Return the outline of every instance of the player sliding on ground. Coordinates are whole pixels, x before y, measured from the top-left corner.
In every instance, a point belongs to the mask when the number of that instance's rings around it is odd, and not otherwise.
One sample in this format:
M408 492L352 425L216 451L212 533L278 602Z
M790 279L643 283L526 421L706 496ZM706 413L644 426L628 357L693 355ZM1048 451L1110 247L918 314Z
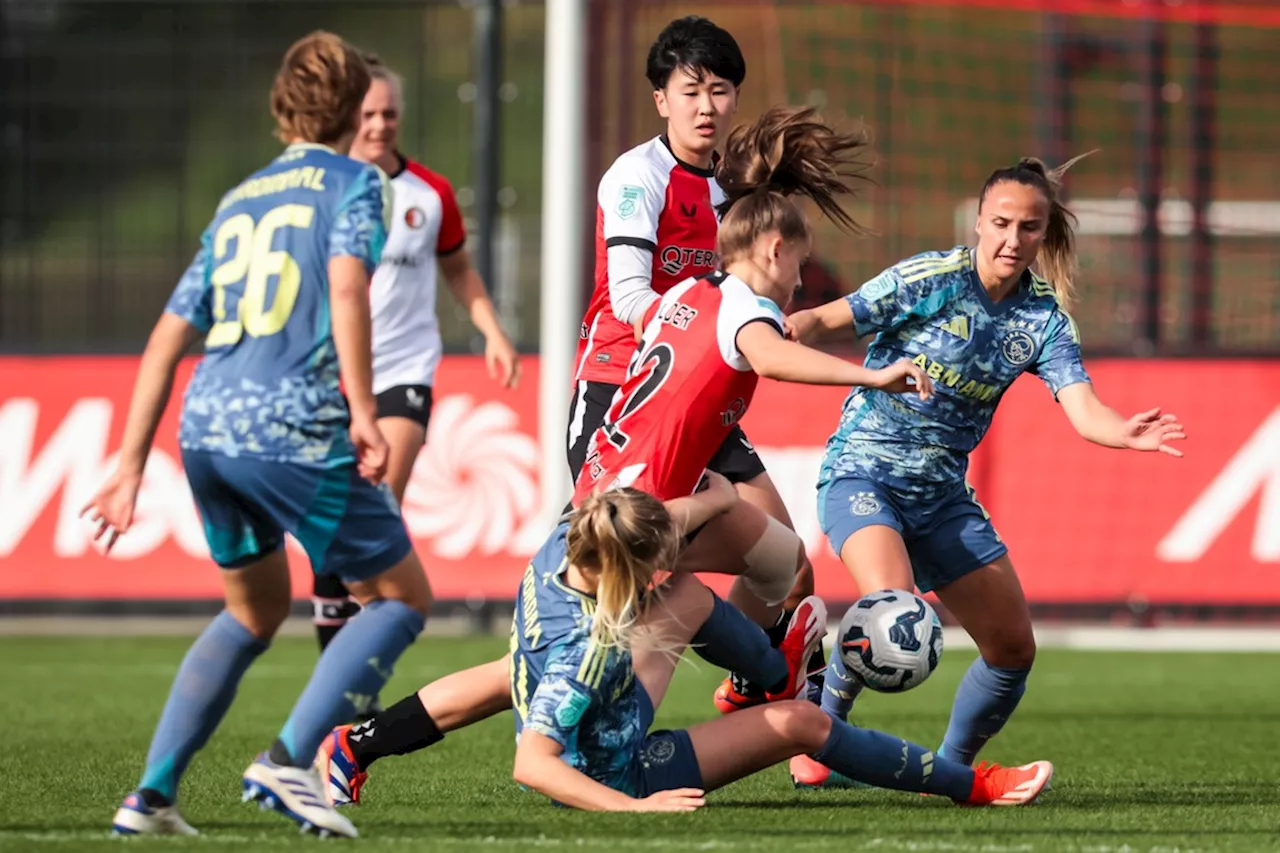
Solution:
M847 399L820 474L819 518L831 544L862 590L931 589L974 640L980 653L960 684L939 755L967 765L1008 720L1021 699L1036 650L1029 609L1006 547L965 479L970 454L986 432L1004 391L1023 373L1036 374L1049 388L1081 437L1107 447L1183 455L1169 443L1186 437L1177 417L1155 408L1125 419L1100 401L1082 364L1077 329L1067 311L1074 291L1073 217L1058 199L1061 175L1072 163L1050 171L1038 160L1026 159L992 173L980 190L976 246L920 254L891 267L849 296L788 318L796 338L804 343L838 335L877 333L865 359L868 368L908 359L927 372L937 393L929 401L855 388ZM828 665L822 708L844 720L861 686L835 655ZM827 769L803 757L792 762L793 777L802 786L831 783ZM1044 278L1029 270L1038 258Z
M825 631L826 609L816 596L801 601L779 650L770 647L766 634L690 574L678 574L658 583L679 548L683 528L653 496L625 487L588 497L537 555L527 571L512 628L512 687L516 711L515 780L567 806L601 811L689 811L705 805L704 794L799 754L810 755L853 779L884 787L937 794L968 805L1021 805L1035 800L1053 774L1053 765L1042 761L1008 769L993 765L973 769L901 739L837 721L808 701L777 701L677 731L649 731L681 655L690 643L702 646L702 653L767 685L784 672L799 692L809 656Z
M712 457L749 407L759 376L817 384L853 384L899 395L928 397L932 384L922 369L905 360L872 370L784 339L783 309L800 283L800 266L810 249L809 222L790 196L805 195L842 226L854 227L836 199L851 192L863 137L837 133L820 122L812 109L775 108L731 136L717 171L728 198L717 242L723 270L678 284L648 309L640 349L592 444L573 499L576 505L601 490L633 485L663 501L684 498L695 491ZM335 804L356 801L370 764L385 755L404 754L438 741L444 732L509 707L504 660L441 679L354 730L342 726L324 744L318 760ZM708 571L738 575L754 605L753 620L771 626L793 586L804 548L797 534L743 499L704 525L687 525L694 534L675 567L685 573ZM762 699L774 688L761 684Z
M386 241L387 176L346 156L370 77L359 53L335 35L318 32L295 43L286 54L270 94L278 136L289 145L281 155L226 194L146 346L127 420L118 469L87 506L108 549L129 530L145 463L181 357L203 336L206 350L185 394L179 440L184 465L213 559L222 570L227 605L195 642L179 668L151 744L142 778L115 815L112 826L120 834L197 834L176 809L181 778L231 706L240 680L290 613L291 592L283 534L290 533L304 546L315 572L339 575L364 608L326 648L279 736L243 773L243 794L299 823L306 832L356 837L356 829L328 803L312 762L321 740L341 721L349 720L378 694L396 661L423 629L431 593L389 489L373 485L385 474L388 448L378 428L371 382L369 279Z

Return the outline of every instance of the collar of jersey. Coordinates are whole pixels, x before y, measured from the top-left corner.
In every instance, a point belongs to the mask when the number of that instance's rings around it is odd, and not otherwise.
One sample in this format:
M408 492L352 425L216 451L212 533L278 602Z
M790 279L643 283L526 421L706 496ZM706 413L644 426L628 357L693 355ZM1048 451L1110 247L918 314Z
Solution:
M329 146L319 143L299 142L290 144L286 147L285 152L296 150L317 150L324 151L329 153L336 154L336 150Z
M710 178L715 176L715 165L720 159L718 152L713 152L712 159L713 164L711 168L703 168L687 163L674 154L667 134L663 133L659 137L662 143L679 166L685 170L704 178Z

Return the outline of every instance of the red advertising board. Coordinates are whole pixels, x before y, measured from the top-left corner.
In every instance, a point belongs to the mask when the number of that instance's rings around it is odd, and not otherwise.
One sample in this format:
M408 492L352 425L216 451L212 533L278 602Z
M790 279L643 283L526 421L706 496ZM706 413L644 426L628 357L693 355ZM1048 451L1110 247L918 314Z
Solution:
M1146 600L1155 603L1280 604L1280 361L1098 360L1089 365L1099 393L1125 415L1158 405L1181 416L1190 434L1183 459L1102 449L1077 438L1045 388L1032 378L1020 380L1003 401L993 428L973 459L972 481L1007 543L1031 601L1050 603ZM175 448L177 399L165 417L141 495L137 524L108 558L97 553L77 512L108 471L121 434L137 360L131 357L0 358L0 599L157 599L216 598L221 594ZM539 515L536 360L529 360L521 389L504 393L489 381L478 358L448 358L439 376L428 444L418 460L403 511L439 599L511 598L524 563L548 533ZM843 391L763 383L744 425L777 483L816 566L820 593L837 600L856 597L856 590L818 529L814 483L825 442L838 417ZM307 558L295 547L292 560L299 597L309 593Z

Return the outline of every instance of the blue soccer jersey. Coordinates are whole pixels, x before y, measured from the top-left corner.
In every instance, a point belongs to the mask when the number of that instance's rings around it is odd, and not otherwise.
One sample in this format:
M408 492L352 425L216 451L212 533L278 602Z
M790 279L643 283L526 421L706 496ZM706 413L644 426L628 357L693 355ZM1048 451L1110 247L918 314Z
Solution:
M1081 362L1077 327L1059 305L1050 285L1030 272L1017 292L993 304L977 276L972 250L962 245L948 252L926 252L892 266L848 297L857 335L876 334L865 359L868 368L880 368L905 358L917 363L934 380L935 396L924 402L914 395L855 388L846 399L837 431L828 441L819 483L850 476L881 482L899 493L928 500L952 491L965 478L969 454L985 435L1003 393L1024 371L1038 375L1055 395L1065 386L1090 380Z
M533 559L523 578L512 627L510 674L517 740L526 729L550 737L563 747L562 759L577 770L611 788L633 796L639 792L642 768L638 758L646 733L630 653L601 647L590 638L595 599L568 586L563 576L568 567L566 555L567 524L561 524Z
M348 436L349 412L339 384L339 365L331 329L328 264L333 256L357 257L371 274L378 264L388 229L390 185L382 171L315 144L295 144L224 196L194 258L165 308L205 332L205 354L186 391L178 443L185 449L324 467L348 463L355 457Z

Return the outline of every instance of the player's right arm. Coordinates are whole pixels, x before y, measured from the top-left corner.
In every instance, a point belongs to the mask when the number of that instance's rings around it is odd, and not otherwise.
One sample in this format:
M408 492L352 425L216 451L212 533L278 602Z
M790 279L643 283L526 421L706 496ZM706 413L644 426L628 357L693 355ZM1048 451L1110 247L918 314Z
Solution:
M387 446L376 424L376 402L372 388L371 310L369 296L370 277L380 260L387 235L391 205L389 180L378 168L370 166L362 170L349 189L336 214L330 239L328 268L332 333L338 357L343 388L351 415L351 436L362 475L376 482L386 473Z
M607 256L607 269L610 305L615 317L625 324L635 325L659 296L652 288L653 254L656 250L659 220L665 203L665 188L653 168L625 156L615 163L601 179L597 195Z
M929 296L937 296L931 291L946 279L932 275L930 267L915 267L904 277L896 265L885 270L850 294L815 308L796 312L786 319L786 332L788 337L800 343L810 345L851 332L858 337L895 328L912 316ZM922 261L911 259L903 263L930 264L934 267L946 260L927 259Z
M529 706L529 714L518 742L513 770L515 781L539 792L564 805L589 811L691 811L704 804L701 790L687 789L663 792L645 799L637 799L594 780L561 759L565 745L571 742L584 715L601 697L579 678L585 669L583 655L570 648L562 647L552 653ZM605 654L604 650L590 650L586 653Z
M115 472L80 512L97 524L94 539L98 539L111 529L103 549L108 552L116 541L131 525L137 494L158 426L171 396L176 370L183 356L212 325L209 277L211 266L211 230L206 230L200 249L175 289L164 312L153 329L141 359L129 408Z

